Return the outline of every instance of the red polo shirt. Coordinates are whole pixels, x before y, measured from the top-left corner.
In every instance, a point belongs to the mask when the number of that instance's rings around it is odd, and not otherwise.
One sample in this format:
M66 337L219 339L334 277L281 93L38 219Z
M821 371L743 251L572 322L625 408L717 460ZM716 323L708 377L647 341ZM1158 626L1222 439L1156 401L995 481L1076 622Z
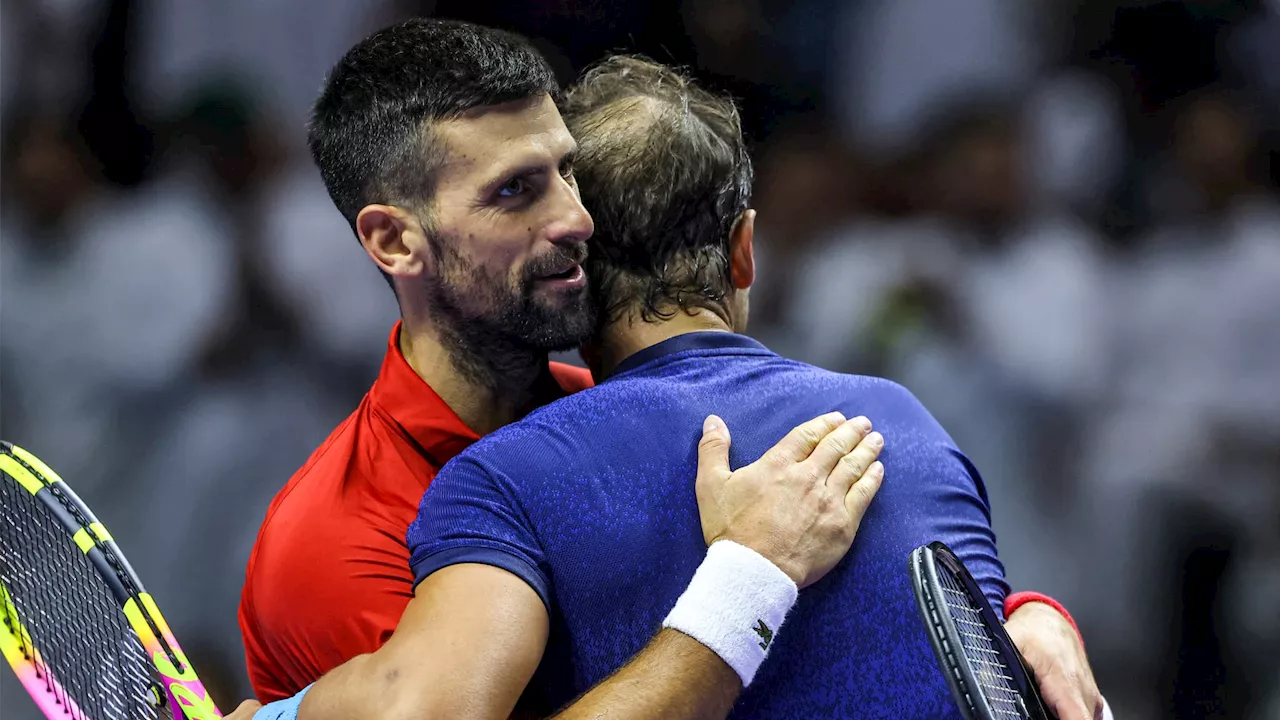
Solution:
M405 535L416 515L422 494L441 466L479 438L406 362L398 346L399 323L392 332L380 375L355 412L331 434L276 496L270 506L249 561L239 611L249 676L258 698L265 703L292 696L326 672L357 655L375 651L390 637L414 592ZM566 394L591 386L588 371L553 363L550 369Z

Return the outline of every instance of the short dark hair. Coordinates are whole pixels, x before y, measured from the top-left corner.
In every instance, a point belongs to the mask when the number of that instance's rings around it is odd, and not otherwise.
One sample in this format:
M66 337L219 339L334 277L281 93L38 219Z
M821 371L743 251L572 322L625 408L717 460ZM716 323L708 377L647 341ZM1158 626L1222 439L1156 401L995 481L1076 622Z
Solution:
M375 33L352 48L333 68L314 107L308 133L309 147L333 202L353 227L362 207L375 202L428 205L445 150L432 138L430 123L457 118L470 109L559 93L559 85L548 63L525 39L508 32L457 21L419 18L402 22Z
M646 322L701 307L721 312L731 287L728 257L729 236L738 217L748 208L753 180L752 166L742 133L740 117L732 100L702 89L683 73L640 56L612 56L592 68L569 90L561 104L566 123L580 145L575 162L583 202L596 222L588 262L592 285L601 305L600 322L608 323L635 308Z

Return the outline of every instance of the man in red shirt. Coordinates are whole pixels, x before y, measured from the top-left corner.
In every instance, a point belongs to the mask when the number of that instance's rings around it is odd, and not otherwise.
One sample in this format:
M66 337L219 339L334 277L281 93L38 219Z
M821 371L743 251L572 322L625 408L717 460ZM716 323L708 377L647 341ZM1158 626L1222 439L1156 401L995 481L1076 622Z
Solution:
M337 665L376 650L390 637L413 593L404 536L423 491L438 468L480 436L520 417L536 406L590 383L584 372L547 364L548 350L574 347L595 328L581 265L593 222L579 201L572 169L573 143L551 99L558 90L549 68L524 42L507 34L457 23L423 20L403 24L371 36L339 62L318 101L308 140L334 202L348 219L366 252L388 278L399 300L402 320L393 333L380 377L355 413L326 441L272 502L249 564L239 613L251 679L261 700L272 701L294 694ZM1039 623L1042 661L1032 667L1080 668L1075 639L1053 640L1065 623L1056 615ZM865 431L845 438L843 452L855 451ZM713 655L702 667L724 674ZM682 655L707 651L680 647Z
M251 681L258 697L266 702L289 697L331 669L357 655L374 651L389 638L414 592L404 532L416 516L421 495L442 464L480 437L413 369L401 349L403 329L399 323L392 332L381 373L355 412L324 442L272 502L248 565L240 609L240 620ZM542 403L592 384L586 370L551 363L548 370L557 384L532 402Z

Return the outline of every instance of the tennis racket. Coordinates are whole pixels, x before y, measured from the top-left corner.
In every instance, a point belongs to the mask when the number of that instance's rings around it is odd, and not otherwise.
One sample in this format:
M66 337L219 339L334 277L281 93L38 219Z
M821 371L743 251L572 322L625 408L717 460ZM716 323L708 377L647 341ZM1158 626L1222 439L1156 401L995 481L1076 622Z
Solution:
M1038 690L1021 657L975 580L952 551L939 541L916 549L910 554L909 571L918 607L932 646L955 699L966 720L1046 720L1052 717L1043 705Z
M69 487L46 465L29 452L0 441L0 632L0 650L40 710L51 720L203 720L221 717L150 597L105 528Z

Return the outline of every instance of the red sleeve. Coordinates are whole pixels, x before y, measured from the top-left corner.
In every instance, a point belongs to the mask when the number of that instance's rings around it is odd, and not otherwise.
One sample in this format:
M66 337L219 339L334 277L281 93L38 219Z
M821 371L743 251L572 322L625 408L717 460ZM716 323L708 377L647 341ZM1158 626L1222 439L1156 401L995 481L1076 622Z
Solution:
M260 701L266 703L292 696L330 670L357 655L374 652L391 636L414 591L404 534L417 505L407 500L380 507L364 506L355 514L326 513L324 522L301 523L298 512L277 512L268 516L249 564L238 614L250 681Z
M549 366L550 372L564 391L569 394L593 387L594 381L589 370L582 368L555 362L550 362Z

